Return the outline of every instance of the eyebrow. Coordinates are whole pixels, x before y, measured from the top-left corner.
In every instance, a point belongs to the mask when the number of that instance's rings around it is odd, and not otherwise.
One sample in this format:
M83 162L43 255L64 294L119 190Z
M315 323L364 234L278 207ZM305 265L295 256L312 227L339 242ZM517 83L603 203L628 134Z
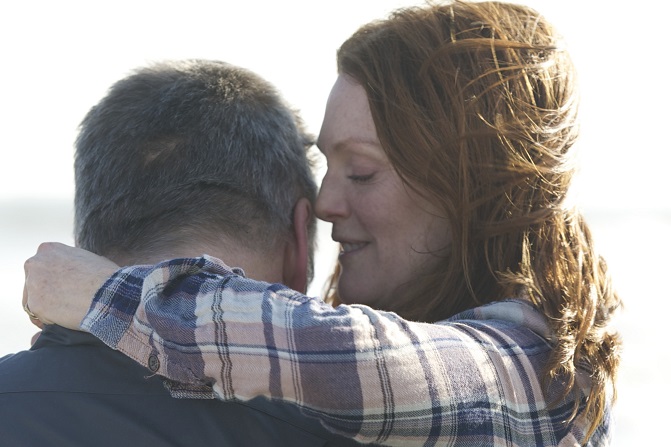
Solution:
M351 137L344 140L338 142L333 148L333 152L338 152L342 151L345 147L353 145L366 146L371 146L376 147L381 149L381 145L379 140L365 139ZM320 143L319 138L315 144L320 151L323 152Z

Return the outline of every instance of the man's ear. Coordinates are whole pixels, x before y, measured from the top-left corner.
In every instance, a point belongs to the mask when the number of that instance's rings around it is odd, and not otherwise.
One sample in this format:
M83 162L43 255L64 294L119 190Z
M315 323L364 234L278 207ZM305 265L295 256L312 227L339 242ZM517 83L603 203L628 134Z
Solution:
M307 198L301 198L296 204L293 211L293 227L292 236L289 241L285 244L284 252L283 275L283 283L293 289L303 293L307 293L307 275L309 254L308 229L312 216L312 206Z

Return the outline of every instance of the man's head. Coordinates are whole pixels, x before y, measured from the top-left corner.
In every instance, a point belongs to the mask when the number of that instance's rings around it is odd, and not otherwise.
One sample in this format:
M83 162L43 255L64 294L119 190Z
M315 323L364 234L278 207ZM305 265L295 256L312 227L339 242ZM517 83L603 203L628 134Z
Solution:
M75 239L78 246L113 259L138 261L160 254L170 255L176 247L206 242L217 245L223 237L252 252L271 251L293 235L296 205L302 197L314 202L316 187L306 153L309 140L297 115L286 105L272 86L249 71L218 61L190 60L157 64L137 70L112 86L108 93L84 118L76 144L75 169L76 186L75 205ZM308 222L310 254L314 237L314 219L309 215Z

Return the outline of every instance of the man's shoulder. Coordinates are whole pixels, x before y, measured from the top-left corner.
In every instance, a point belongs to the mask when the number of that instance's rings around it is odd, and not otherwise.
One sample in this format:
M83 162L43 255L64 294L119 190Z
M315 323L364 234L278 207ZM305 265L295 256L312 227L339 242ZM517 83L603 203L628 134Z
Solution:
M61 328L48 330L32 348L3 358L0 367L0 439L13 440L14 445L35 445L50 439L64 439L68 445L117 445L130 442L134 445L250 445L341 446L355 445L352 441L332 435L316 420L305 417L293 405L259 399L247 403L210 400L172 398L159 376L153 376L148 369L81 333Z
M153 393L166 394L159 378L148 380L146 371L139 365L117 352L109 348L89 334L49 325L30 349L3 357L0 361L0 394L26 392L95 394L103 392L108 393L142 394Z

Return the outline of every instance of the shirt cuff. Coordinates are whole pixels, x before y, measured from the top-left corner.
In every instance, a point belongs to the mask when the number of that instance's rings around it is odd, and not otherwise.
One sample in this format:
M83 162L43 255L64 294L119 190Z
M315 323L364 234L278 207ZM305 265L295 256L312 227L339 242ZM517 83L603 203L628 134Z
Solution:
M111 276L96 293L88 312L80 324L81 329L91 333L115 350L121 338L126 333L132 322L141 300L144 280L155 267L151 266L136 266L121 268Z

